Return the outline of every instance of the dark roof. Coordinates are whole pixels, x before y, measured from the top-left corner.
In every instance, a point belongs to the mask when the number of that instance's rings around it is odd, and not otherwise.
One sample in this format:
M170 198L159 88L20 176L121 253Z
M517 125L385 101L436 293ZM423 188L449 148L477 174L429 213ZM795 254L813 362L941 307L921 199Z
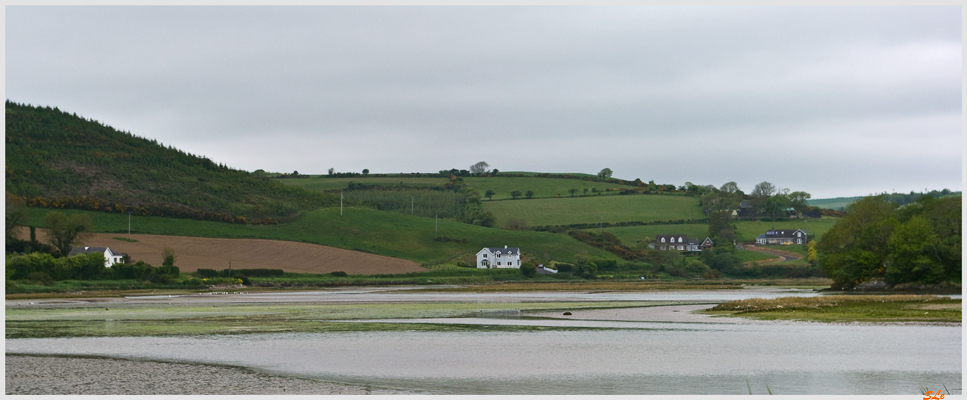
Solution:
M805 236L807 234L806 230L802 229L771 229L764 234L759 236L761 237L784 238L791 238L796 237L795 234L798 231L802 232Z
M519 255L521 253L520 252L519 248L499 247L489 247L485 249L488 249L491 253L498 254L496 253L505 254L515 254Z
M656 243L664 243L660 240L663 238L676 238L675 244L680 243L676 239L681 238L684 239L683 244L686 243L690 245L698 245L702 243L706 239L698 239L690 238L684 234L675 234L671 235L656 235ZM667 240L665 243L669 243Z
M91 253L103 253L110 248L106 247L74 247L67 256L71 256L70 257L82 254ZM127 254L111 250L112 254L122 256Z

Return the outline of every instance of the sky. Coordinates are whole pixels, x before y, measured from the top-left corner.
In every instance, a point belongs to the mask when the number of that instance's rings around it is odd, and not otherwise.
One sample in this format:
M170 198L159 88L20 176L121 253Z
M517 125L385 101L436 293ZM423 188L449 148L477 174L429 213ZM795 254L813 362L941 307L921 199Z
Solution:
M617 178L680 185L687 182L718 187L733 180L748 194L760 181L821 198L944 189L962 190L962 8L958 6L609 6L124 6L5 6L5 91L8 101L58 108L238 169L325 174L330 167L340 172L404 173L464 169L481 160L502 171L595 173L609 167Z

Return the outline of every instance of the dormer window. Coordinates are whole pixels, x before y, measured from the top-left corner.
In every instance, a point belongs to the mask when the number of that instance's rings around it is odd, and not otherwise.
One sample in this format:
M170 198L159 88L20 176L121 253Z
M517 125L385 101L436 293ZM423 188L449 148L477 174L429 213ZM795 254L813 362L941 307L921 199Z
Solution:
M665 237L661 238L661 242L664 243L665 242L665 238L663 238Z

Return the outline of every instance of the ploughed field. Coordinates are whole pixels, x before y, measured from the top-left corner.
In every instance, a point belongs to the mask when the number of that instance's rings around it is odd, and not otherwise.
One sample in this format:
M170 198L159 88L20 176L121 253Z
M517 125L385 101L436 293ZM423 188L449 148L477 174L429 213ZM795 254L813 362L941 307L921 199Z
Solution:
M162 252L166 246L175 250L176 264L182 272L193 272L201 268L222 270L229 268L229 261L232 269L281 269L286 272L322 274L337 271L363 275L404 273L426 271L419 264L413 261L314 244L287 241L258 239L228 239L139 234L130 235L137 243L114 239L128 235L113 233L101 233L86 242L88 246L107 247L128 254L132 261L144 261L153 265L162 265ZM42 240L42 230L38 230L38 239Z

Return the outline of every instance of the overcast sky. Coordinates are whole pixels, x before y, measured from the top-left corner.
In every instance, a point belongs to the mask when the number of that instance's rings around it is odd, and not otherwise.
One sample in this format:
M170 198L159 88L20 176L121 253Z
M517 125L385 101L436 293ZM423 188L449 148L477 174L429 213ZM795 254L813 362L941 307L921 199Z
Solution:
M962 23L960 6L782 7L699 6L469 7L45 7L7 6L5 10L5 93L10 101L59 108L239 169L320 174L327 171L426 172L468 167L481 159L501 171L574 172L595 173L608 166L617 178L681 185L686 181L717 186L735 180L746 193L762 180L821 198L940 189L962 190Z

